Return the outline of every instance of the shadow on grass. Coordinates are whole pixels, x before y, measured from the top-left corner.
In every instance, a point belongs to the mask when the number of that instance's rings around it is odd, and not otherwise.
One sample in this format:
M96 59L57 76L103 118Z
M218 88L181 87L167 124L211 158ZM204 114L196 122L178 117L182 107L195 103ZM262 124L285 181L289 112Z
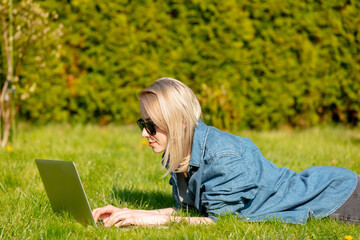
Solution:
M137 208L146 209L155 209L166 208L174 206L175 202L172 195L157 191L153 191L139 190L133 187L127 188L120 188L114 185L111 192L111 197L116 201L127 204L132 205Z
M351 142L355 144L359 144L360 146L360 135L359 137L355 136L356 137L351 137Z

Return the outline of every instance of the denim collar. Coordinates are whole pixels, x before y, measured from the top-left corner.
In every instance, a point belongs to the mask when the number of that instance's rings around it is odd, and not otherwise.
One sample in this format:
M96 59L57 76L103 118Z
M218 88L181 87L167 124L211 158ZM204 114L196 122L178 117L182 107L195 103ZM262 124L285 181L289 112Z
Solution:
M200 120L199 119L196 127L195 127L192 145L191 159L190 160L189 168L190 170L190 166L200 167L200 164L204 156L205 146L208 133L209 129L210 128L206 125Z

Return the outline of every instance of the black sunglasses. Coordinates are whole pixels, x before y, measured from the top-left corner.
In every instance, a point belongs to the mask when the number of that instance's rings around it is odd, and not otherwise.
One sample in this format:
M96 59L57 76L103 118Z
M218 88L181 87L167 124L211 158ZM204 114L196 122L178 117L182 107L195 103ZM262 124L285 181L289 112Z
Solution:
M145 128L148 133L152 136L154 136L156 133L156 127L155 123L154 123L150 121L146 122L142 119L138 119L140 120L137 120L137 124L139 127L141 131Z

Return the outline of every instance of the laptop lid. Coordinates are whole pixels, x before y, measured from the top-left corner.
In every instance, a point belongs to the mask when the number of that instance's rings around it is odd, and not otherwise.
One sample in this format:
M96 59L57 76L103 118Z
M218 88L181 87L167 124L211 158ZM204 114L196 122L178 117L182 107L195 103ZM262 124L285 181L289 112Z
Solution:
M43 183L48 197L50 201L53 211L56 212L67 211L80 223L85 226L90 225L96 225L84 190L80 179L74 162L70 161L36 159L36 163Z

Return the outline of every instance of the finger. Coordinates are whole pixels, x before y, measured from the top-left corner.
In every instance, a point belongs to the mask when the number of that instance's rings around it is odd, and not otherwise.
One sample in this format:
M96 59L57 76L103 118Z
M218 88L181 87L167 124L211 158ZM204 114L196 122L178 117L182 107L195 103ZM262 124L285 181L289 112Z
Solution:
M106 209L100 208L95 210L94 209L93 214L94 220L97 222L101 217L102 215L107 214L111 214L106 212L108 212Z
M115 209L115 207L111 205L108 205L101 208L99 208L95 211L98 213L110 213L114 211Z
M118 222L124 220L124 218L120 215L114 215L114 214L109 217L103 220L104 226L106 227L110 227L117 223Z
M130 221L127 219L123 219L125 220L120 221L113 225L118 228L123 226L127 226L131 225Z
M95 220L98 220L96 219L95 218L97 218L97 215L99 215L98 212L99 214L99 210L100 212L102 208L97 208L92 210L92 214L94 218Z
M102 208L98 208L93 210L93 216L95 221L96 221L100 218L104 218L104 217L106 218L112 214L115 210L116 209L115 207L111 205L108 205Z
M100 220L104 220L111 216L111 214L107 213L108 214L104 214L100 215L98 219L96 220L102 219Z
M100 208L95 208L97 209L93 209L92 212L93 216Z
M121 226L122 226L122 222L124 221L120 221L117 223L113 225L118 228Z
M126 213L124 213L120 211L113 213L110 217L106 218L103 222L105 227L110 227L116 224L129 218L130 218L130 215Z
M98 220L98 214L97 214L100 209L101 208L96 208L98 209L93 209L92 212L93 217L96 223Z
M110 227L116 224L125 220L125 219L118 217L110 216L112 217L107 218L103 220L103 223L105 227Z

